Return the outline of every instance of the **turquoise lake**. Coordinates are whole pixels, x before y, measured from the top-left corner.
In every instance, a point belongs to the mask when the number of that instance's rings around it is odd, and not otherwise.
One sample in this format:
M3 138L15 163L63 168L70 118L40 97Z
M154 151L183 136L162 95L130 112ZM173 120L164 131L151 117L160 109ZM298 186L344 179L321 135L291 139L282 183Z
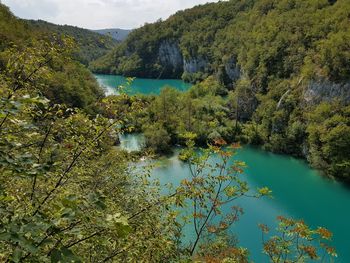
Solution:
M110 75L94 74L98 82L105 90L106 95L111 95L119 93L118 87L122 86L127 88L123 89L127 94L132 95L138 94L151 95L159 95L161 91L164 87L169 86L181 91L185 91L189 89L192 85L181 80L167 79L160 79L162 80L155 79L149 79L135 78L129 87L127 87L127 80L125 77L117 75Z
M269 153L255 148L246 146L240 150L236 158L247 163L248 167L242 179L248 182L251 189L267 186L273 191L273 198L255 199L244 198L235 203L243 207L244 213L236 224L231 229L237 236L240 246L248 248L251 255L250 259L257 263L268 262L268 258L262 254L261 232L258 227L259 222L266 224L273 230L276 226L276 217L280 215L291 217L295 219L304 219L307 224L314 228L321 226L325 227L332 231L334 235L332 245L336 247L338 255L334 262L350 263L350 226L349 222L350 214L349 204L350 200L350 189L341 183L333 181L323 177L316 171L310 168L304 161L295 159L291 157ZM162 185L170 183L176 186L184 179L191 177L188 165L178 160L176 150L173 156L161 159L158 166L153 171L153 177L159 179ZM124 146L131 145L134 149L138 149L137 142L141 136L126 135L121 139L129 141ZM194 230L189 225L186 239L191 240L191 234Z

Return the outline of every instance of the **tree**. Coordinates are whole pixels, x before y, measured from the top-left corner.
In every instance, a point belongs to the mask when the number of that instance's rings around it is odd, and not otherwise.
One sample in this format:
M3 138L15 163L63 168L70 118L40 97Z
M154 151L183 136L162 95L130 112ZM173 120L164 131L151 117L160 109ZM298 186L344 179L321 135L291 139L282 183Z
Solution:
M195 134L189 133L183 135L188 139L187 144L188 148L181 153L181 158L188 161L191 174L191 178L183 180L180 187L176 191L180 194L175 197L175 204L180 207L184 206L190 208L191 213L190 218L192 221L194 232L194 239L189 248L189 253L191 256L195 255L197 247L206 236L216 236L227 231L230 226L236 222L243 211L241 207L233 205L234 201L242 197L250 197L259 198L263 196L270 195L271 191L267 188L258 189L257 193L251 193L246 182L240 179L245 163L238 161L230 162L231 158L239 147L238 145L233 145L223 148L227 143L223 140L218 140L206 150L202 149L199 153L195 153L194 142ZM244 258L245 250L233 250L236 252L241 251L240 257ZM222 208L230 206L230 212L224 212ZM219 159L213 162L209 159L214 156Z
M247 80L241 80L236 84L235 91L229 94L229 101L228 103L234 119L235 119L235 133L237 134L239 126L239 122L244 121L251 119L255 109L257 102L251 83Z
M301 220L294 220L280 216L277 218L279 223L277 230L279 234L272 237L268 240L265 240L265 235L269 233L269 228L265 225L260 225L262 232L262 236L264 248L264 252L269 258L271 262L275 263L286 262L297 263L306 262L310 260L316 260L322 262L332 262L332 259L337 256L335 249L329 246L328 244L332 237L332 233L326 229L320 227L314 230L310 228Z
M41 91L33 83L43 87L46 83L42 79L48 69L47 64L53 60L58 53L62 55L61 48L49 42L46 46L50 53L40 45L27 49L25 54L20 54L19 59L26 57L25 69L15 63L8 63L1 79L0 122L0 230L0 261L9 262L30 262L35 261L48 262L76 262L117 260L123 263L125 258L143 258L145 262L158 262L164 259L172 259L176 250L173 238L176 228L168 221L162 205L148 205L159 203L159 194L157 185L148 181L148 171L137 173L127 164L134 158L125 153L114 149L110 131L123 132L123 118L108 119L98 115L91 117L82 110L52 103L41 95ZM29 51L31 56L25 56Z
M349 106L344 107L336 101L329 103L323 103L317 106L308 116L310 123L308 127L308 141L310 148L309 160L314 166L323 170L328 174L332 176L340 177L346 180L350 179L350 163L349 158L350 154L349 149L350 143L349 130L350 132L349 124Z
M158 122L152 125L148 125L144 130L144 134L146 143L146 147L150 148L152 150L157 154L161 154L168 153L171 149L170 141L171 141L170 135L168 133L165 128L164 128L162 123Z

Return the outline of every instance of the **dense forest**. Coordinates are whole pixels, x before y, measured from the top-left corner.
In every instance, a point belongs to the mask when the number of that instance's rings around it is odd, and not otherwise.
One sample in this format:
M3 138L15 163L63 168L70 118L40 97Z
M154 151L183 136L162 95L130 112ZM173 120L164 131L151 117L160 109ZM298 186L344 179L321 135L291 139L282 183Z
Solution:
M108 54L91 64L91 69L96 72L121 74L131 76L160 78L164 77L173 78L182 77L185 81L198 82L205 81L198 86L206 85L214 76L216 83L209 90L217 95L214 100L208 99L220 108L221 115L214 109L205 109L213 112L211 120L201 119L204 131L199 138L204 144L208 135L217 137L228 138L232 141L240 141L261 145L267 150L307 158L311 165L323 171L329 176L345 179L350 179L350 125L349 120L350 84L350 51L349 47L350 33L349 28L350 2L345 0L332 1L324 0L242 0L238 1L232 0L198 6L175 14L165 21L148 24L132 32L127 39ZM161 120L156 125L161 126L170 135L170 141L176 140L176 134L185 125L175 126ZM206 129L203 123L213 121L211 130ZM201 133L200 127L194 127L195 131ZM215 91L220 86L220 92Z
M128 96L124 94L106 97L89 70L77 60L76 54L83 46L71 34L39 27L15 17L5 5L0 5L0 262L243 262L249 262L249 249L242 248L229 231L229 227L237 221L244 210L235 203L240 198L262 199L272 195L267 187L250 189L242 177L245 167L244 162L236 161L231 165L228 160L238 151L239 143L227 144L241 137L248 141L260 141L280 135L282 141L290 127L294 127L289 147L293 146L301 131L308 134L309 149L320 155L320 160L327 161L325 166L330 172L349 169L346 162L349 110L339 101L319 103L309 111L301 111L298 90L290 86L291 91L286 93L284 82L293 83L288 80L274 80L277 88L259 94L252 90L251 79L240 79L233 91L215 77L211 76L192 88L188 93L179 94L171 88L165 89L159 97ZM332 234L323 227L311 228L303 221L279 216L277 231L270 231L269 226L261 224L263 252L269 262L304 262L310 260L331 261L337 254L330 245ZM159 182L150 178L152 164L141 167L137 165L142 153L128 153L116 147L117 134L144 129L149 148L157 152L167 152L170 144L178 142L186 146L180 156L187 161L193 176L183 181L175 188L170 186L166 195L161 194ZM195 234L190 242L182 242L187 230L185 224L193 228ZM257 99L262 110L254 112L249 101ZM214 154L220 161L211 164L210 159ZM249 112L241 106L246 105L255 117L250 119ZM224 205L233 205L229 212L222 209ZM287 95L279 102L274 101L283 93ZM205 143L207 148L199 149L195 146ZM290 120L300 121L300 127L296 124ZM185 207L190 213L182 214ZM271 139L271 147L276 146Z
M90 30L68 25L58 25L50 23L45 21L39 20L28 20L27 23L35 30L43 32L51 33L55 33L58 35L64 35L72 37L76 43L78 48L75 52L74 57L81 63L88 66L90 62L99 58L104 55L114 47L116 46L117 42L112 36L99 34L98 32L94 32Z
M39 89L42 94L55 103L64 103L70 107L77 107L85 109L92 112L97 98L103 96L103 92L92 75L84 66L77 61L75 56L82 48L76 44L73 38L68 35L62 40L63 33L59 35L56 31L51 32L46 29L42 30L25 21L20 20L16 18L3 6L1 6L1 22L0 66L2 74L11 74L12 77L19 80L25 80L22 71L36 63L40 64L44 62L42 58L38 58L30 63L26 61L39 56L42 52L46 51L44 58L47 57L48 61L47 63L48 69L37 80L34 76L30 80ZM50 57L50 47L47 43L52 42L57 43L58 47L64 48L62 58L65 53L70 52L73 59L68 62L62 59L59 52L55 57ZM5 69L9 64L18 67L18 71L13 71L7 72Z
M108 28L110 29L105 29L93 30L93 31L103 35L106 35L111 37L116 40L120 42L126 39L128 35L131 31L131 30L126 29L112 28Z

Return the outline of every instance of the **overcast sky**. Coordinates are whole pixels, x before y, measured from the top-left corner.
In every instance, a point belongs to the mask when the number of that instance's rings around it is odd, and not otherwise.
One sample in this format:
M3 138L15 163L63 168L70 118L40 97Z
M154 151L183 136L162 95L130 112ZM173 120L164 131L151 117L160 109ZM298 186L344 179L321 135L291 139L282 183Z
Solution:
M113 28L117 27L119 28L130 29L138 27L142 25L146 22L153 22L160 18L164 19L179 10L210 2L216 2L219 0L2 0L3 3L11 8L12 12L18 17L30 19L40 19L59 24L67 24L92 29Z

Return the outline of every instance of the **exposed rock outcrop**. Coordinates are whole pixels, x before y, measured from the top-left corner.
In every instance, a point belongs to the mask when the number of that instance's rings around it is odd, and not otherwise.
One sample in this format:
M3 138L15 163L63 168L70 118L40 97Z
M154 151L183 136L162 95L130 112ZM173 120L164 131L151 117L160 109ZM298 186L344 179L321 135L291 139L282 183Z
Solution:
M225 69L226 73L231 80L233 81L237 81L241 76L241 70L239 66L237 63L235 58L230 58L225 64Z
M331 82L327 80L319 80L310 82L307 88L304 93L304 99L306 103L315 105L323 102L327 102L332 100L336 98L342 102L346 104L350 104L350 82L344 83L337 83Z
M159 49L159 57L160 63L164 66L168 67L172 67L174 71L182 70L183 64L183 58L179 47L177 43L172 41L166 40L161 43Z
M207 72L208 70L209 64L208 60L207 60L203 58L191 58L189 59L184 59L183 68L185 73L186 72L191 73L195 73L200 71L203 72Z

